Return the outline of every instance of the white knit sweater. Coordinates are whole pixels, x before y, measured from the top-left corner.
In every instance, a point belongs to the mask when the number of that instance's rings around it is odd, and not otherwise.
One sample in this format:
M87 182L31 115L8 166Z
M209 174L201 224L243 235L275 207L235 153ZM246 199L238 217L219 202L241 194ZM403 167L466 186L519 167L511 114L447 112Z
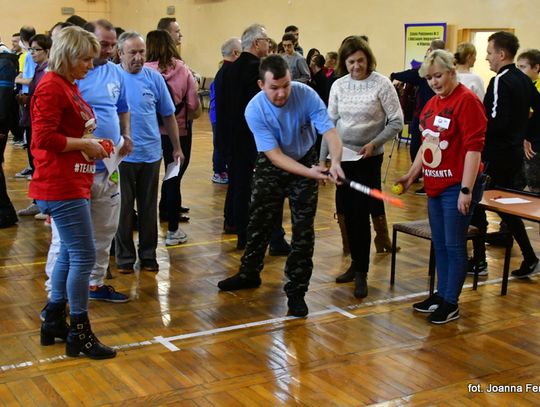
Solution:
M382 154L384 150L383 145L394 137L403 128L403 116L397 93L390 80L386 77L376 72L372 72L365 80L355 80L347 75L335 81L330 92L328 111L329 115L335 124L344 146L357 151L367 143L372 142L375 146L373 155ZM321 160L325 159L328 154L328 147L324 140L321 146Z

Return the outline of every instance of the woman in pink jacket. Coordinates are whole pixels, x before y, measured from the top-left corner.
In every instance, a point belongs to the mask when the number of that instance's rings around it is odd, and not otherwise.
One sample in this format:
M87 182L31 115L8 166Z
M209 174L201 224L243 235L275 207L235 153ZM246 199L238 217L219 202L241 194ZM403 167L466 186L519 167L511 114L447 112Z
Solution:
M166 240L166 245L176 245L187 241L187 235L179 226L181 202L180 183L189 163L192 142L191 123L193 114L199 107L199 102L196 83L189 69L180 58L174 42L167 31L155 30L148 33L146 39L146 57L147 61L145 65L161 73L166 82L176 107L175 113L178 125L181 145L185 158L181 165L179 175L163 182L161 190L161 198L159 207L160 219L168 221L168 230ZM160 126L162 141L163 155L165 167L173 161L171 144L163 126Z

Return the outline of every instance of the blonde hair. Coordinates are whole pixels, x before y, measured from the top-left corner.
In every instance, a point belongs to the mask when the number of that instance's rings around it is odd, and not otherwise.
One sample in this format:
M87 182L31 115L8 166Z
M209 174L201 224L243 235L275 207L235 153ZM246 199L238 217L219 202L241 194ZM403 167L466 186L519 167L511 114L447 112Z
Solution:
M86 57L90 55L98 58L100 51L100 45L95 35L77 26L63 28L55 39L51 48L48 65L49 70L57 73L65 77L76 64L79 59Z
M472 43L464 42L465 43L460 43L457 47L456 52L454 55L456 64L463 65L467 63L467 58L470 56L475 56L477 52L475 47Z
M431 52L427 55L420 68L419 73L420 77L425 77L430 67L436 64L445 69L449 71L455 71L454 56L450 51L443 50L438 49Z

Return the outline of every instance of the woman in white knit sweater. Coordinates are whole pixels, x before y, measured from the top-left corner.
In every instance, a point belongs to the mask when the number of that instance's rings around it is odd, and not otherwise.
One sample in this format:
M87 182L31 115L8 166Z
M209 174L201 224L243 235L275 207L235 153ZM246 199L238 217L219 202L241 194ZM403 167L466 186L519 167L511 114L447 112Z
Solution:
M396 91L388 78L374 71L376 66L376 60L367 42L359 37L350 37L340 47L338 59L338 74L347 74L334 82L330 92L328 112L335 124L344 146L357 152L361 158L356 161L342 162L342 167L347 178L375 188L381 188L381 168L383 160L384 144L395 136L403 128L403 116ZM387 227L383 203L344 186L338 186L336 193L336 205L342 206L344 215L352 262L348 270L337 278L336 282L347 282L355 280L354 296L362 298L367 296L367 276L369 264L371 237L370 214L374 213L374 227L378 228ZM321 147L321 162L325 159L329 151L325 143Z
M471 72L471 68L473 67L476 60L476 47L471 43L460 43L457 48L456 52L454 55L458 80L477 95L482 102L485 95L485 90L483 80L478 74Z

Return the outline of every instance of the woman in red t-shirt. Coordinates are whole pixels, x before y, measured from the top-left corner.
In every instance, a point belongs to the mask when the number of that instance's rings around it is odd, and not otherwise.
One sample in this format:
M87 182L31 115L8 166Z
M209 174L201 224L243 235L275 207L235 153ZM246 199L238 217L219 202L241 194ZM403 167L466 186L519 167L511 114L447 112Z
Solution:
M108 155L97 139L89 137L95 126L95 118L92 110L82 98L74 80L82 79L93 66L93 59L99 55L100 44L94 35L78 27L67 27L62 30L54 42L50 52L49 69L37 87L31 102L31 114L33 133L31 147L34 158L35 170L29 189L29 196L35 200L42 213L50 214L54 218L61 240L60 253L52 274L52 286L50 299L45 309L45 319L41 327L41 345L53 345L56 337L66 341L66 355L78 357L81 352L92 358L108 358L116 356L115 350L101 344L91 331L87 313L89 276L95 262L95 251L89 204L90 190L95 170L94 160L104 158ZM66 323L66 301L69 301L71 326Z
M419 72L421 76L426 78L435 95L427 102L420 115L420 126L423 142L414 162L407 174L398 180L406 191L422 171L428 200L429 218L436 261L437 277L437 292L424 301L414 304L413 308L420 312L430 313L428 320L433 323L440 324L459 318L458 300L466 275L467 258L466 245L466 237L473 209L477 202L481 199L482 191L480 176L482 170L481 159L487 122L483 105L475 94L458 81L453 56L450 52L443 50L435 50L427 56Z

